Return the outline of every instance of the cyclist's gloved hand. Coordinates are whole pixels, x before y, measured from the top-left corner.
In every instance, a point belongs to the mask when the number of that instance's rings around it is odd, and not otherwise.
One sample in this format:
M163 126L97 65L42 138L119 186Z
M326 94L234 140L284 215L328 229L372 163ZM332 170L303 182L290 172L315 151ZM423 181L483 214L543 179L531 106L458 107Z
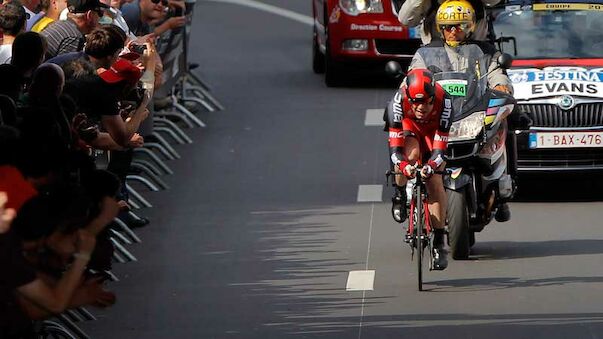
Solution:
M432 160L430 160L423 166L421 170L421 174L423 178L429 178L434 174L436 167L437 169L437 164Z
M399 163L399 167L402 172L407 178L411 179L415 177L416 167L412 165L407 161L403 161Z

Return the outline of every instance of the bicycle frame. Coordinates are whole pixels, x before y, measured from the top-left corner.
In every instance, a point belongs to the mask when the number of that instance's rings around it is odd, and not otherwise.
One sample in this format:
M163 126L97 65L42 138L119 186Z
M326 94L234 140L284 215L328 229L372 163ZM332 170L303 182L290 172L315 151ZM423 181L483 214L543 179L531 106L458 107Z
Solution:
M429 210L429 204L427 200L427 193L425 183L419 178L417 178L417 182L413 188L413 199L411 199L410 210L409 216L414 216L416 205L415 193L417 189L416 185L421 185L421 190L420 194L422 195L421 202L422 200L422 207L424 214L425 219L424 221L425 225L426 235L430 234L432 230L430 217ZM409 227L408 232L413 235L415 224L415 220L411 217L409 220Z

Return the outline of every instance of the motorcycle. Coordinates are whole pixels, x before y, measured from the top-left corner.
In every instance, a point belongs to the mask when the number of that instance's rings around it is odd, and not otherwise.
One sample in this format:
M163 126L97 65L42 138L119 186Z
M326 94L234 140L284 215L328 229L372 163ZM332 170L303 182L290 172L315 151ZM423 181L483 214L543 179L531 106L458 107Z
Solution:
M428 67L434 74L434 80L440 84L452 98L452 123L449 134L446 166L452 174L444 175L443 179L448 198L447 214L448 234L448 242L454 259L467 259L471 248L475 242L475 233L481 231L494 219L505 221L505 212L499 208L512 197L516 188L513 176L516 160L515 135L508 127L508 118L512 113L516 115L516 101L511 95L490 89L487 77L497 68L508 69L512 62L512 56L503 53L497 60L497 65L495 69L487 70L490 64L488 56L468 55L469 66L465 72L456 72L444 71L433 65ZM403 73L399 64L391 62L386 65L386 71L400 78Z

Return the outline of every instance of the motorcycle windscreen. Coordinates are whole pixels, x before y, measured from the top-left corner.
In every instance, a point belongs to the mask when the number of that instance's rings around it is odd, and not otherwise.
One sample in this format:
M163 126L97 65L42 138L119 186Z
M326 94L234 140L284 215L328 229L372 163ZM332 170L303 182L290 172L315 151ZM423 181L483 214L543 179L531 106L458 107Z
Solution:
M486 94L488 81L487 74L491 61L491 57L485 54L477 45L470 44L468 45L461 45L456 48L457 55L449 55L447 48L425 48L420 52L423 59L427 66L434 74L434 80L440 84L448 93L452 97L454 112L454 116L453 120L458 120L470 114L481 103L483 98Z

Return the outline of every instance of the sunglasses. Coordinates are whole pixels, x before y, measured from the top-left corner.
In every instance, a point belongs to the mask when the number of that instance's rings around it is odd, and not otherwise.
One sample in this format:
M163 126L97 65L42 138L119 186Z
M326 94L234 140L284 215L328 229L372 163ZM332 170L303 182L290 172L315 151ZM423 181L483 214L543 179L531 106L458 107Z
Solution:
M413 105L429 104L433 103L434 99L433 95L432 97L420 98L409 98L410 103Z
M469 24L449 24L447 25L440 25L440 30L451 32L454 30L456 32L460 31L463 32L468 30L469 28Z
M161 3L163 6L167 6L168 4L168 0L152 0L150 1L154 4L159 4L161 1Z

